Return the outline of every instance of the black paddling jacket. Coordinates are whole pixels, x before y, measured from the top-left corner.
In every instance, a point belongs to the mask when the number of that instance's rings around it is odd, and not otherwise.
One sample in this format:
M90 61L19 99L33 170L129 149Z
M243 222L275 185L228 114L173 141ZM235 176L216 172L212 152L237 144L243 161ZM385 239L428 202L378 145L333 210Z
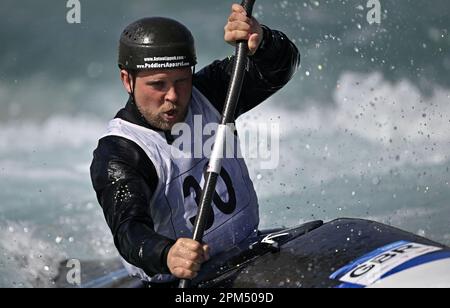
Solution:
M175 241L154 232L154 222L148 211L152 195L156 188L159 181L154 165L142 149L132 141L116 136L109 136L99 140L90 169L92 182L107 222L112 232L115 245L123 258L131 264L142 269L150 276L157 274L170 274L167 264L167 253ZM282 33L263 26L264 34L263 42L255 55L251 56L246 72L240 99L235 118L250 110L260 104L280 89L290 80L300 64L300 55L295 45ZM215 61L194 75L193 84L214 106L221 114L225 101L231 74L233 57L219 61ZM138 110L131 98L124 108L115 117L147 128L155 129L147 123ZM129 193L128 198L116 198L126 186ZM168 143L174 141L169 132L165 132Z

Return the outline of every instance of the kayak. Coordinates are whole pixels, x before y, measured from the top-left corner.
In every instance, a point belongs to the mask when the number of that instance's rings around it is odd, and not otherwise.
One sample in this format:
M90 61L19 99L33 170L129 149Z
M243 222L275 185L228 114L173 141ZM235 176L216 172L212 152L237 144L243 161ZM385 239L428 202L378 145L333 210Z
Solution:
M264 235L256 242L249 245L246 250L244 244L235 249L234 257L225 255L216 259L213 264L205 265L205 273L195 281L198 287L269 288L283 287L288 288L354 288L377 287L450 287L450 251L449 247L392 227L372 221L356 219L338 219L325 224L320 221L312 222L298 227Z
M202 270L192 282L191 287L200 288L359 288L396 287L450 287L450 248L446 246L408 232L376 222L367 220L342 218L326 223L314 221L293 228L262 231L258 236L240 244L225 252L216 256L202 266ZM135 278L130 278L122 267L117 270L84 283L82 287L140 287L143 285Z

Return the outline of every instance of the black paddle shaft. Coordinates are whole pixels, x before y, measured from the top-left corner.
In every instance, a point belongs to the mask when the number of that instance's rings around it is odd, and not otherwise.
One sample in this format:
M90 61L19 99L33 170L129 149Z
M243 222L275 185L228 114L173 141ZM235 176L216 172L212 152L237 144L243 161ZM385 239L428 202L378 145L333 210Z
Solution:
M244 78L245 70L248 58L247 58L249 50L247 41L238 41L236 45L236 49L232 73L225 104L222 114L221 124L226 125L233 122ZM201 244L202 242L208 215L212 209L211 207L212 199L214 195L219 174L216 172L208 171L206 174L206 181L202 193L198 211L194 226L193 235L193 239ZM249 18L251 17L255 0L243 0L242 5L246 11ZM180 288L188 288L190 280L182 279L179 285Z

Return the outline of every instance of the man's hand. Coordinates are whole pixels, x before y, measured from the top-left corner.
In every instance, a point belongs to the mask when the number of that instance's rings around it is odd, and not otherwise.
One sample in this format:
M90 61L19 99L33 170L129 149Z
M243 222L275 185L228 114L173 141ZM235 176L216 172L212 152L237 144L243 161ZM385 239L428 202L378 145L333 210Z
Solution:
M196 277L202 263L209 260L209 249L208 245L199 243L191 239L181 238L170 248L167 259L167 265L171 273L176 277L182 279L192 279Z
M248 18L245 9L241 5L237 4L233 4L232 8L232 12L225 27L225 33L224 37L225 41L234 46L236 42L240 40L248 40L249 55L255 54L261 43L263 38L263 30L261 26L258 21L254 18Z

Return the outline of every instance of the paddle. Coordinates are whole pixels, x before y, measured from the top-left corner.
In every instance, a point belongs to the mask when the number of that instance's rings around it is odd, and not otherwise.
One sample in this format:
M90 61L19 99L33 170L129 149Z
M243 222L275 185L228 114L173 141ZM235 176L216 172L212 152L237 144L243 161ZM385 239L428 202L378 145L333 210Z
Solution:
M212 210L211 205L217 182L222 166L222 162L225 146L226 136L228 128L227 124L233 123L235 113L240 94L242 87L247 59L248 51L248 45L247 41L239 41L236 45L236 49L232 73L226 100L222 114L222 119L217 131L215 142L209 163L206 175L206 181L202 192L200 204L194 226L193 235L193 239L201 244L207 221L208 213ZM246 11L248 17L251 17L255 0L243 0L242 5ZM182 279L179 284L179 288L188 288L191 280Z

